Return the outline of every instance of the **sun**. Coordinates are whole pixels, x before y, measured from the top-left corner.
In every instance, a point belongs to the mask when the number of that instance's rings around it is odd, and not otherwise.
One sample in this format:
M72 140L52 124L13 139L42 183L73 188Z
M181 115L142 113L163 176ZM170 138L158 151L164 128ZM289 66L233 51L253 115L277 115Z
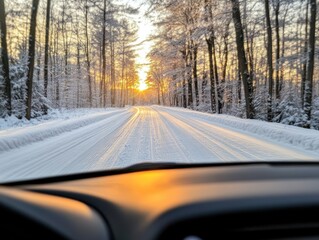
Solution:
M148 85L144 82L139 82L138 90L141 91L147 90L148 89Z

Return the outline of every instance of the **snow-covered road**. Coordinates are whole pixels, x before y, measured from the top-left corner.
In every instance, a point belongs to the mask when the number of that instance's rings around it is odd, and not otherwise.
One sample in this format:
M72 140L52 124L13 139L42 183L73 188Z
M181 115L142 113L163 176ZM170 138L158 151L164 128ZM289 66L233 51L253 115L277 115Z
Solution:
M84 117L91 120L84 126L78 123L77 128L75 122L68 123L64 121L57 124L48 124L47 130L42 126L44 132L54 129L58 129L55 134L40 138L36 141L31 141L27 139L15 146L15 138L21 138L26 130L22 128L0 132L0 181L8 181L43 177L105 169L124 167L140 162L200 162L282 160L319 160L319 152L315 145L311 151L302 146L303 142L294 142L294 137L299 140L303 137L311 139L313 144L319 144L319 132L312 130L307 130L294 127L248 120L243 120L232 117L222 116L215 116L182 109L155 106L151 107L133 107L120 110L109 111L102 115ZM30 132L35 132L35 137L41 126L35 126ZM280 134L284 135L293 132L295 135L281 139ZM71 128L65 131L60 131L59 125ZM255 132L255 128L264 129L264 134L260 134L260 129ZM1 139L2 145L5 150L1 151ZM268 133L273 129L273 135Z

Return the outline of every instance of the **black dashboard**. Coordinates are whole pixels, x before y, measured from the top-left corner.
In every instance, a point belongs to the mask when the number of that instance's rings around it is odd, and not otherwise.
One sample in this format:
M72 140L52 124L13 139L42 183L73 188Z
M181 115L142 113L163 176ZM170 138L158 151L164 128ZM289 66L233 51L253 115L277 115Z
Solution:
M178 239L185 240L212 239L319 239L319 165L314 163L300 163L246 164L197 165L193 167L188 165L169 167L162 169L139 171L100 173L93 176L76 176L65 178L54 178L45 180L6 184L0 188L0 222L1 234L8 234L14 239L116 239L151 240Z

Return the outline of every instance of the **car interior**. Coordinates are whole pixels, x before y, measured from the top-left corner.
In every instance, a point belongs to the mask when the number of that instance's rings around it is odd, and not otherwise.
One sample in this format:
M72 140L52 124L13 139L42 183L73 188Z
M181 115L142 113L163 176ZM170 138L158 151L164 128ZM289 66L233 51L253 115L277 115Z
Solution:
M0 190L1 236L11 236L10 239L132 239L150 240L179 239L183 240L208 239L319 239L319 167L318 163L294 162L283 162L265 163L252 163L184 164L154 163L143 163L124 169L78 174L2 184Z

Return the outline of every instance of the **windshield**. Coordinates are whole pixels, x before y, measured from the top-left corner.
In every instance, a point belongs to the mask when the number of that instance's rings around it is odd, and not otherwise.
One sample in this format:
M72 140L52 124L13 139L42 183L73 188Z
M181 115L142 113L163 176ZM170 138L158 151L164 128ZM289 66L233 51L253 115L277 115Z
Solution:
M318 49L319 27L316 0L298 1L260 0L133 0L27 0L0 0L1 57L0 62L0 182L23 180L128 167L134 164L147 162L198 163L295 161L319 161L319 53Z

